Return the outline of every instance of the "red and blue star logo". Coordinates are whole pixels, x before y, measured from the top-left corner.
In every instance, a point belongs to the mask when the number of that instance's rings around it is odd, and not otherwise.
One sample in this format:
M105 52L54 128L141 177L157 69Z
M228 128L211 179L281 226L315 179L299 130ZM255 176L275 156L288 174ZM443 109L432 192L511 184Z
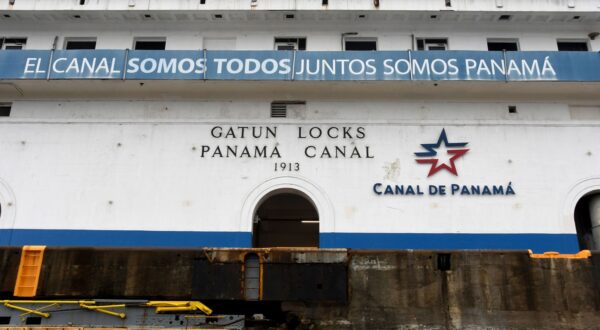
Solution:
M421 144L422 147L428 151L426 152L415 152L415 156L417 157L416 162L420 164L431 164L431 165L428 175L430 177L439 171L444 169L456 176L458 175L454 161L461 157L470 150L464 147L469 143L467 142L461 142L449 143L446 134L445 129L442 129L441 133L436 144Z

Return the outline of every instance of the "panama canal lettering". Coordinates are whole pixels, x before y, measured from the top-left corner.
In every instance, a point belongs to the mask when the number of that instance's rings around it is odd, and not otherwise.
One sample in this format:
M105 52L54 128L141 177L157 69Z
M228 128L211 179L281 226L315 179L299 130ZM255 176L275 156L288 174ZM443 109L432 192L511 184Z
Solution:
M300 163L296 161L283 161L285 152L279 142L280 126L224 126L218 125L212 127L209 132L210 138L218 142L211 144L204 144L200 146L200 158L217 158L272 159L279 160L274 165L274 171L279 172L287 171L296 172L300 171ZM301 145L304 159L371 159L375 158L374 152L369 145L364 145L355 142L364 140L367 135L365 127L361 126L298 126L293 128L292 132L286 130L287 134L293 133L299 143L293 143L294 147Z
M378 182L372 185L372 192L378 196L392 195L401 196L422 196L427 194L432 196L461 195L486 196L508 196L516 194L511 182L505 185L469 185L461 184L439 185L430 184L426 186L405 184L386 184ZM416 164L429 164L430 168L427 176L428 178L443 170L455 176L459 176L456 166L455 161L465 155L470 149L466 148L469 142L450 142L445 129L443 128L440 133L436 143L425 143L420 146L427 151L414 152ZM446 155L440 155L439 148L445 149ZM441 157L449 156L446 161L440 161Z
M445 185L428 185L426 189L421 187L421 185L385 185L382 183L375 183L373 186L373 192L377 195L400 195L404 196L433 195L445 196L446 195L476 195L474 196L512 195L516 195L511 181L506 185L461 185L457 184Z

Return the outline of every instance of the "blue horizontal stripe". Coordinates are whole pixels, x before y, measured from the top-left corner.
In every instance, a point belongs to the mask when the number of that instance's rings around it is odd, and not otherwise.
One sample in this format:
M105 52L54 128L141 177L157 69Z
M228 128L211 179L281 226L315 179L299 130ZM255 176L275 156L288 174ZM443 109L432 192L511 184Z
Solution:
M500 250L523 250L530 249L536 252L556 251L563 253L571 253L579 251L577 234L515 234L511 233L493 234L445 234L423 233L320 233L320 248L387 249L411 249L444 250L479 249ZM0 229L0 245L5 246L39 245L56 246L90 246L113 247L228 247L247 248L252 247L252 232L188 232L166 231L130 231L108 230L56 230Z
M320 244L322 248L343 248L370 249L412 249L445 250L479 249L490 250L525 250L530 249L537 253L552 251L563 253L573 253L579 251L577 234L541 234L535 233L519 234L507 233L497 234L469 233L451 234L443 233L439 234L429 233L320 233Z
M5 229L0 231L0 245L18 246L25 245L70 246L134 247L252 247L252 236L250 232L189 232L165 231L85 230L53 230Z

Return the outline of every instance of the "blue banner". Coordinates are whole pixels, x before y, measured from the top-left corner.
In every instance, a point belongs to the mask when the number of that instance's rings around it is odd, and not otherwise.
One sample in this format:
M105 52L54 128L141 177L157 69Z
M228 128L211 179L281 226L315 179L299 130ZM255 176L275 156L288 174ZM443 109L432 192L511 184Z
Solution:
M59 50L51 53L51 64L49 68L50 74L50 79L121 79L123 75L123 70L125 58L124 57L125 52L116 50Z
M293 51L207 51L207 72L206 79L217 80L291 80L292 76L293 62Z
M157 51L153 50L139 51L128 51L127 58L128 58L125 78L133 80L151 80L155 79L182 80L195 80L204 78L205 67L203 51Z
M50 52L42 50L28 50L22 51L12 50L4 51L0 51L0 79L4 80L19 79L47 79L50 59Z
M179 51L73 50L45 51L41 50L0 50L0 80L43 79L118 79L141 80L231 80L366 81L428 81L447 80L472 81L600 81L600 52L498 52L476 51L356 51L334 52L284 51L205 51L201 50Z

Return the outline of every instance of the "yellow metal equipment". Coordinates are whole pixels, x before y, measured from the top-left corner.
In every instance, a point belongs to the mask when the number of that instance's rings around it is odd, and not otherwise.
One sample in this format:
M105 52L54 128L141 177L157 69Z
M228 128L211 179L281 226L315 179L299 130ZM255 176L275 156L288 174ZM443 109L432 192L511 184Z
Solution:
M25 312L19 316L23 318L30 314L32 314L46 318L51 317L51 312L44 311L54 306L67 305L77 305L81 308L87 310L102 313L124 319L126 318L126 313L113 311L112 309L132 307L146 307L155 308L156 313L184 312L195 311L201 311L207 315L211 315L212 311L210 308L198 301L150 301L143 303L135 303L105 304L103 305L94 300L0 300L3 305L8 308ZM43 305L36 309L25 306Z
M194 311L199 310L203 312L207 315L211 315L212 311L210 308L198 301L150 301L145 305L152 307L156 307L156 313L181 312L190 311Z

